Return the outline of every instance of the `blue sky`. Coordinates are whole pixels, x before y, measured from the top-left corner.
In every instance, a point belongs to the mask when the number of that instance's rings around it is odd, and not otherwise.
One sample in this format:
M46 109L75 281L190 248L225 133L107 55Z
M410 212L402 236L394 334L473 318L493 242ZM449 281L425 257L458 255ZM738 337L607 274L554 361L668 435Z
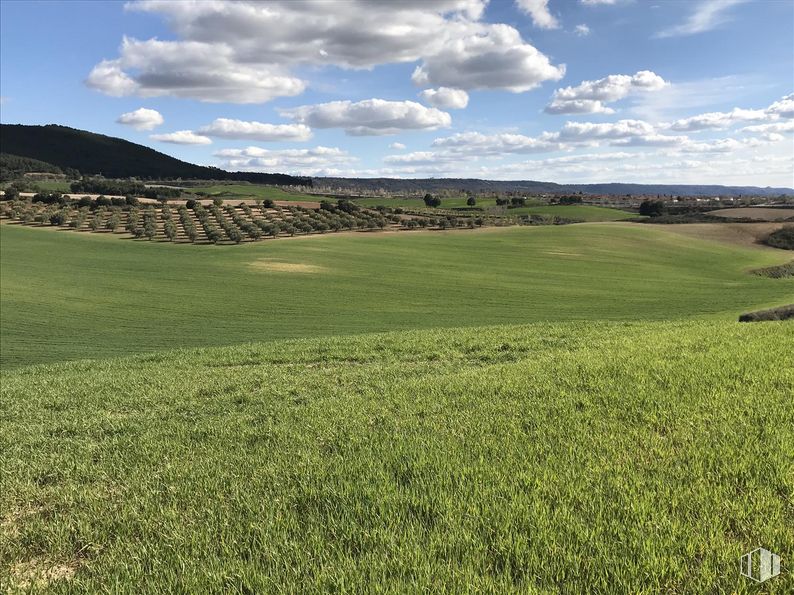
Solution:
M713 183L794 186L794 3L787 0L435 0L235 3L215 2L8 2L0 2L0 118L3 123L61 124L125 138L192 162L235 169L318 175L421 177L471 177L583 182Z

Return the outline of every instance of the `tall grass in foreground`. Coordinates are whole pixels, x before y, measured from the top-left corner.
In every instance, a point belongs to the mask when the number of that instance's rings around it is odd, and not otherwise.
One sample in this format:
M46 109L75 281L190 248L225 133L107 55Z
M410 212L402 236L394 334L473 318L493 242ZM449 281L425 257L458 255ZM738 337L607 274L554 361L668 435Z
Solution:
M739 575L739 555L761 545L781 555L784 573L764 586L770 592L792 592L794 585L789 566L794 555L794 409L794 325L779 322L755 324L684 322L557 324L396 333L152 354L134 358L30 367L3 374L0 411L0 586L39 585L57 592L423 592L612 592L655 593L758 592Z

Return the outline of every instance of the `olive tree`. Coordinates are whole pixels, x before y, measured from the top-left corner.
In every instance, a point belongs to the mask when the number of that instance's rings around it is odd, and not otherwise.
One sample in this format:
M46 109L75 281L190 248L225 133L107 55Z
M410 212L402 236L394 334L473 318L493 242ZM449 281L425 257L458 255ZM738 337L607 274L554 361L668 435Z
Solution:
M164 222L164 232L167 238L172 242L176 239L177 235L177 228L174 222L170 218Z

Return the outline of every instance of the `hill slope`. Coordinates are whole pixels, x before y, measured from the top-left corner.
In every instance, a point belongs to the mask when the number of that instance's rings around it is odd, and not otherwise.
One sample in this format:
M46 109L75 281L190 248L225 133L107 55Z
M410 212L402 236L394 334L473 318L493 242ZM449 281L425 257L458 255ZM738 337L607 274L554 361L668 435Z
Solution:
M13 535L0 550L0 579L11 591L32 574L62 592L99 593L111 586L140 593L368 592L384 588L390 592L651 593L758 592L738 573L738 555L761 544L789 560L794 550L792 495L794 491L794 376L788 359L794 348L792 324L686 323L547 324L401 333L164 353L125 359L34 367L3 374L0 395L3 422L0 434L0 536ZM769 584L770 592L793 592L794 574L786 570Z
M295 184L311 185L310 179L278 174L239 172L227 172L221 169L199 166L182 161L141 145L117 138L57 125L36 126L1 124L0 129L0 152L40 160L59 167L79 170L83 174L100 174L110 178L136 177L146 179L166 179L181 178L246 181L258 183L286 185Z
M454 190L467 191L503 191L534 193L585 193L623 195L628 194L665 194L685 196L728 196L751 195L769 196L794 195L794 188L785 188L742 186L631 184L564 184L527 180L498 181L494 180L438 178L426 179L365 178L307 178L279 174L244 172L227 172L221 169L194 165L169 156L150 148L121 139L58 125L35 126L2 124L0 128L0 152L40 160L64 169L71 168L88 175L101 174L107 177L136 177L146 179L208 179L284 185L315 185L332 188L354 189L366 193L380 188L393 192Z
M116 239L112 234L65 232L3 224L0 269L0 362L5 368L31 363L148 352L179 346L207 346L321 335L345 335L385 330L466 326L557 320L626 320L716 316L735 320L740 312L794 302L794 279L772 279L749 274L745 270L785 263L787 252L736 247L681 236L666 230L630 224L588 224L561 226L502 228L481 231L329 234L322 236L218 247Z

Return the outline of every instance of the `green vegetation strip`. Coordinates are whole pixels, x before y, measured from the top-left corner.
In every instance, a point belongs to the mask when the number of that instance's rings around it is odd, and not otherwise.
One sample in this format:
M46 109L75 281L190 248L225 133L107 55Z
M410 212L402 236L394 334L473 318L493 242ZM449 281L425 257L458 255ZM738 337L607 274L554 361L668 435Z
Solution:
M203 196L220 197L228 200L235 199L267 199L283 201L307 201L318 202L325 197L314 195L309 195L297 192L288 192L277 187L253 184L218 184L207 186L193 186L182 189L187 193L192 193Z
M564 320L634 320L713 316L734 321L740 313L794 302L794 281L748 275L747 270L779 264L786 254L696 240L647 226L613 223L556 227L508 228L481 231L327 234L323 236L220 247L118 239L111 234L78 233L5 224L0 226L0 362L4 369L33 363L116 356L186 346L213 346L287 338L357 334L376 331Z
M506 216L519 215L539 215L554 216L562 218L588 222L615 221L637 218L637 214L617 209L586 205L549 205L545 206L538 206L522 207L506 210Z
M753 273L757 275L773 278L787 278L794 277L794 261L788 263L776 266L766 267L754 270Z
M97 593L113 587L143 593L184 592L559 592L757 592L739 573L739 555L762 544L788 561L794 553L794 405L793 334L791 324L689 323L575 323L414 332L161 353L133 358L31 367L3 374L0 403L0 584L15 587L34 576L62 591ZM778 593L794 591L794 575L786 571L768 587Z

